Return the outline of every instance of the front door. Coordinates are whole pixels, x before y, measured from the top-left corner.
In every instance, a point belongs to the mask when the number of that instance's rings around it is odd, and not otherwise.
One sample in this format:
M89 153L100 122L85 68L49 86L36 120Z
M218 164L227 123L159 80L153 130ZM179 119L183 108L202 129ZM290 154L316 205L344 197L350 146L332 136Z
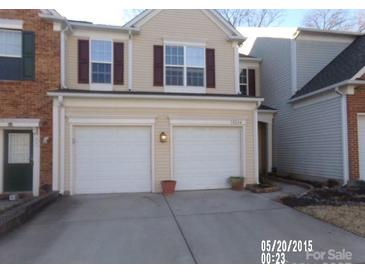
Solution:
M32 131L26 130L5 130L4 135L4 192L11 192L32 191L33 165L33 144L33 136Z

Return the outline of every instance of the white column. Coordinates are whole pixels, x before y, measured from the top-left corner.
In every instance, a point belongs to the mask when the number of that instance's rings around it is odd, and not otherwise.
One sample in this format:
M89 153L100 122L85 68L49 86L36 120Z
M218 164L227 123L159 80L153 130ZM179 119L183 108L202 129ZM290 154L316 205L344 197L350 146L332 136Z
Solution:
M39 196L40 176L40 132L39 128L35 128L34 130L33 128L33 195L35 196Z
M347 113L347 96L345 92L341 97L341 110L342 138L342 143L343 173L343 183L346 185L349 179L349 169L348 148L348 134Z
M59 189L59 104L58 99L54 98L53 101L53 105L52 136L52 141L53 139L52 146L52 187L53 191L58 191Z
M65 176L65 109L63 105L63 103L61 103L60 108L60 128L59 132L60 132L59 138L60 146L60 154L59 173L59 190L61 194L64 194Z
M259 182L259 157L258 152L259 154L258 145L258 123L257 110L254 111L253 124L253 128L254 146L254 164L255 178L257 185Z
M267 164L268 166L267 165L268 172L271 172L272 168L272 123L267 123L267 162L268 160Z

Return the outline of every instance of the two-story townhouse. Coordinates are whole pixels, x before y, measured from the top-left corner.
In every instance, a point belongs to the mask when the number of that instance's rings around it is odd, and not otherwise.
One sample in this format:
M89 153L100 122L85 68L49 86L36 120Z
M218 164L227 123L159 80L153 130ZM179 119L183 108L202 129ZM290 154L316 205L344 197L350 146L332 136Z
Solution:
M62 61L61 82L62 88L49 93L53 100L53 188L63 193L156 192L160 191L160 180L176 179L178 190L228 188L227 180L229 176L244 176L246 183L258 183L258 152L258 107L262 99L257 97L259 93L259 59L238 55L238 46L246 39L214 10L146 10L123 26L109 26L69 20L69 28L64 32L65 44ZM263 109L263 115L272 115L269 109ZM248 78L240 75L245 66Z
M60 34L62 17L54 11L46 10L0 10L0 193L17 192L28 192L38 195L40 189L51 189L52 179L52 101L46 93L50 90L59 88L60 78Z
M248 37L241 51L256 55L263 59L261 66L262 80L262 95L265 99L265 103L277 109L273 131L273 165L279 173L311 180L325 180L329 178L346 182L353 180L365 178L365 141L363 115L365 104L361 90L364 83L361 79L364 72L363 36L359 33L315 30L299 28L291 29L242 29L241 32Z

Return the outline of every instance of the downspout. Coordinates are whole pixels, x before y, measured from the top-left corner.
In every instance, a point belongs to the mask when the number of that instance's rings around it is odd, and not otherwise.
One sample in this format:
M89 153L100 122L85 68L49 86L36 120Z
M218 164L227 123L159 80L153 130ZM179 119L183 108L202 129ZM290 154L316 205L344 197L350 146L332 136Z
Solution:
M336 93L341 96L341 113L342 137L342 148L343 170L343 184L345 185L348 183L349 179L349 167L348 146L348 132L347 111L347 96L345 92L341 92L339 88L338 87L334 89Z
M128 91L131 92L133 87L132 84L132 78L133 80L132 73L132 56L133 56L132 52L133 48L132 41L132 32L130 28L128 31Z
M65 32L70 29L69 23L66 21L65 20L66 26L61 30L60 37L60 66L61 80L60 78L61 89L67 89L65 76L66 74L65 69L66 71L65 60Z

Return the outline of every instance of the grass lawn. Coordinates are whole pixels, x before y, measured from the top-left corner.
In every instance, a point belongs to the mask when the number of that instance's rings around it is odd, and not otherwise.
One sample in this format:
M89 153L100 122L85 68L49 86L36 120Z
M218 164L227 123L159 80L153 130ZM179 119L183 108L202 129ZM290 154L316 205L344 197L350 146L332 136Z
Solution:
M359 205L343 205L339 206L323 205L316 205L304 206L294 207L298 210L319 219L338 226L342 228L360 236L365 237L365 204Z

